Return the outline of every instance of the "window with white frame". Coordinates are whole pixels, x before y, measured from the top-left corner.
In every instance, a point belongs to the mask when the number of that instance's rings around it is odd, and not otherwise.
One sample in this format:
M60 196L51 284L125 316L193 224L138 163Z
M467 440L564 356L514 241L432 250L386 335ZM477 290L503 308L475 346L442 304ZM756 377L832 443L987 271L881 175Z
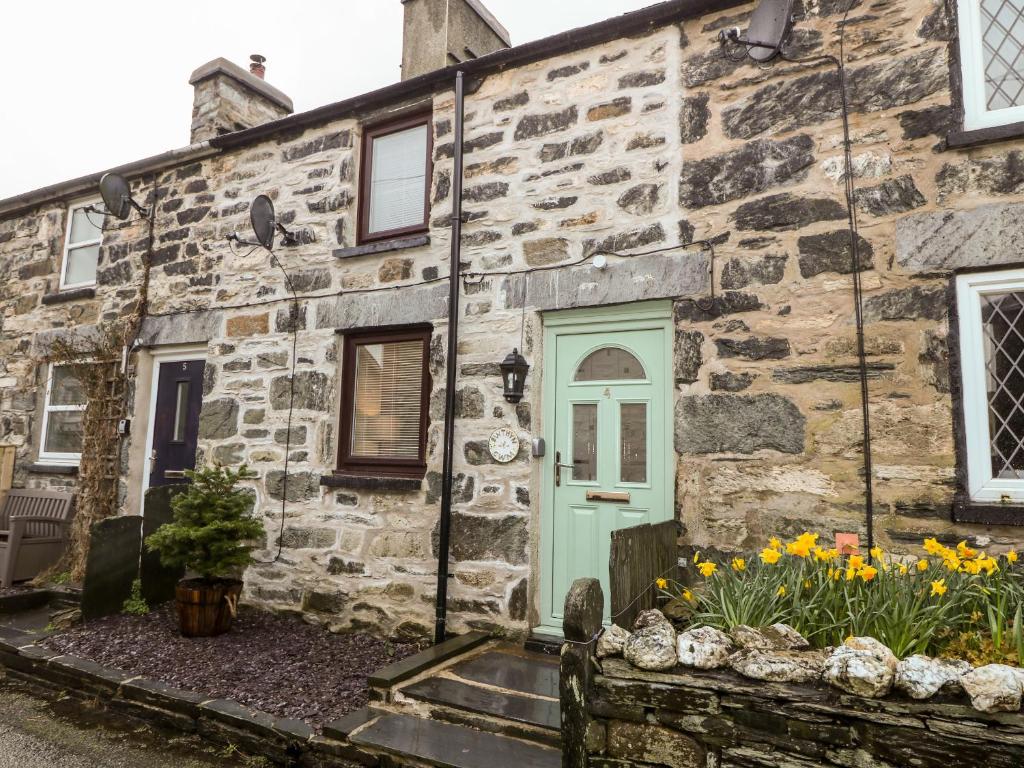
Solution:
M960 38L960 55L963 81L962 92L964 107L964 129L969 130L987 128L1024 121L1024 0L959 0L958 7Z
M1024 270L1017 270L960 275L957 279L957 297L960 328L960 349L968 486L970 500L985 503L1024 503Z
M99 252L102 236L102 215L85 210L91 203L83 203L69 206L68 221L61 271L60 289L67 290L95 285Z
M86 403L86 395L83 386L75 376L70 366L51 365L48 371L42 425L39 457L41 462L72 465L78 465L81 455L83 436L82 424Z

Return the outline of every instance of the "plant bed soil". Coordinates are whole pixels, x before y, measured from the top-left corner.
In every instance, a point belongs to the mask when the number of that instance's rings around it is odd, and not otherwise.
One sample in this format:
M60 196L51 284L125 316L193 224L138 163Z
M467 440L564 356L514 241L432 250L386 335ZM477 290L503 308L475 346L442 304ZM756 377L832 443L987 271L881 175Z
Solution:
M48 638L45 643L50 649L95 661L100 664L214 698L229 699L276 716L302 720L317 728L367 704L367 677L380 668L419 650L415 643L396 644L367 634L334 634L294 617L241 607L231 632L213 638L184 638L179 634L174 606L169 603L144 616L118 615L95 620Z

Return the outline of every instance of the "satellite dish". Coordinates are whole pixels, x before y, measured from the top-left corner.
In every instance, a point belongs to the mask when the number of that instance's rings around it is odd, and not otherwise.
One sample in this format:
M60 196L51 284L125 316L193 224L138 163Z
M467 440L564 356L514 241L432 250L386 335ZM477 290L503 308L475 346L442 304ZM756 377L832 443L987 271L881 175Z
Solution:
M252 203L250 209L250 216L252 227L258 243L268 250L273 248L276 224L274 204L268 196L261 194Z
M752 14L745 41L748 47L748 55L757 61L768 61L777 56L788 34L792 18L792 11L794 0L763 0Z
M130 187L127 181L123 176L113 173L106 173L101 178L99 183L100 193L108 213L122 220L127 219L133 207L142 210L132 199Z

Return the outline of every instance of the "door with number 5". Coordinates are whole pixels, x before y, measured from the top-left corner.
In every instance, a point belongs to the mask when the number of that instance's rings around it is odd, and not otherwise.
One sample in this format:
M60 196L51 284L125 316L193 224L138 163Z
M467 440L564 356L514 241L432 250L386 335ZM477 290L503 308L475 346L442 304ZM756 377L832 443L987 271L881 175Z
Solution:
M545 315L544 421L550 447L545 458L545 503L542 509L541 567L541 633L560 634L564 598L574 579L584 577L599 577L606 597L605 620L609 620L608 560L612 530L672 519L674 463L671 423L672 373L672 302L652 302L597 310L573 310Z

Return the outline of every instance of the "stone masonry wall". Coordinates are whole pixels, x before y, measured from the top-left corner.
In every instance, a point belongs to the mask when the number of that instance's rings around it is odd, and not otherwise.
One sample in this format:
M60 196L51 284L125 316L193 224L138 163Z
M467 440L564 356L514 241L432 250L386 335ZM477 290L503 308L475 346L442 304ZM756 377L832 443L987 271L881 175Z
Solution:
M541 434L542 310L659 297L676 298L676 501L686 547L751 550L777 533L863 531L861 425L842 175L842 136L834 68L783 61L762 68L729 59L716 42L719 29L745 22L751 6L740 7L491 75L467 101L463 269L473 274L464 282L459 334L451 626L521 634L536 620L541 472L528 455L529 437ZM209 461L250 464L261 475L253 484L268 536L246 578L248 600L305 614L335 629L375 627L402 635L427 634L432 627L444 392L447 274L450 239L453 97L443 92L417 106L433 111L434 150L430 244L380 254L338 257L334 251L355 245L360 127L388 114L357 115L173 167L160 173L147 345L201 342L209 352L199 451ZM861 222L879 542L898 552L931 535L1001 548L1024 540L1020 529L950 524L955 481L945 293L956 239L942 230L948 211L1012 225L1015 209L987 208L988 203L1020 203L1019 142L946 152L941 137L953 126L948 17L942 2L858 3L846 27L858 213ZM433 323L428 472L420 490L320 485L336 466L340 330L410 322ZM33 460L36 373L26 354L34 334L121 313L133 299L145 235L139 222L107 228L96 299L46 307L38 301L55 274L63 236L62 207L54 204L0 224L0 440L15 436L21 467ZM248 234L248 204L260 192L273 196L282 222L297 233L299 246L276 250L299 292L297 395L284 535L279 538L291 323L284 279L263 250L228 245L228 233ZM793 58L835 53L843 2L807 0L787 53ZM503 400L497 364L522 338L531 368L526 399L515 408ZM524 452L508 466L491 463L485 439L502 424L519 430ZM576 263L597 251L632 252L662 248L667 252L636 259L614 258L603 273ZM1016 259L1015 253L977 246L978 263ZM705 239L714 241L714 300L709 295Z
M587 703L592 716L589 765L593 768L616 768L630 766L667 766L671 768L803 768L833 766L837 768L915 766L930 768L970 764L982 758L988 766L1018 766L1024 754L1024 719L1018 713L982 714L952 696L924 702L902 699L869 700L820 687L746 681L726 672L653 673L635 669L619 659L604 660L604 675L597 675Z
M846 530L864 532L861 419L846 216L838 76L833 65L780 62L762 68L724 58L716 36L721 28L745 24L750 8L737 10L687 22L681 83L686 93L680 124L685 143L678 192L681 237L728 237L716 250L714 306L678 303L676 447L680 457L676 496L690 545L751 550L773 535ZM946 292L951 268L1019 261L1013 248L989 248L985 255L941 261L943 249L958 254L963 240L948 234L968 209L1019 197L1020 183L1013 168L1021 144L1012 141L965 151L946 151L943 138L958 122L950 85L954 20L946 2L925 0L904 3L854 2L846 28L849 92L871 396L877 539L885 548L903 552L931 534L950 542L966 537L985 547L1019 543L1021 530L950 524L955 485ZM791 60L838 53L840 22L847 2L805 2L786 53ZM929 236L935 253L923 259L918 251ZM947 222L944 241L935 230L936 220Z

